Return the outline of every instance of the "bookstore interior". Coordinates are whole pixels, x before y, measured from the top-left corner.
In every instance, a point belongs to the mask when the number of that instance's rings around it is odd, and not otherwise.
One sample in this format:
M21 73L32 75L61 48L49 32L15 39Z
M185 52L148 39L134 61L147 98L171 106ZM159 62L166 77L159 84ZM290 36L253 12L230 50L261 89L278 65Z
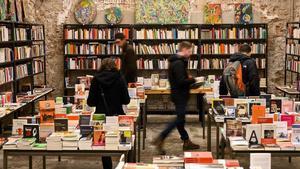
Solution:
M239 0L66 0L0 0L0 168L7 169L45 168L52 169L185 169L300 169L300 0L273 1Z

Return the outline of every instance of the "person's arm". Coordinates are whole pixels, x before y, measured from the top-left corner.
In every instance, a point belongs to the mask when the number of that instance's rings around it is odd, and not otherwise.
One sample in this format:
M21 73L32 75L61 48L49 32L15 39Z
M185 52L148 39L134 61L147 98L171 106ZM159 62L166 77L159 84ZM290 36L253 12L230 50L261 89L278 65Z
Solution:
M126 105L130 103L130 97L129 95L127 86L124 79L121 77L120 79L121 81L120 80L121 87L120 85L121 89L121 94L120 92L121 96L121 103L124 105Z
M219 91L219 95L227 95L228 94L228 90L226 84L226 83L223 76L222 75L220 82Z
M97 82L95 78L93 78L91 82L90 90L89 91L89 95L87 100L87 104L92 107L97 105L97 101L99 100L97 93L101 92L97 90L98 86Z
M185 76L186 71L184 67L184 63L180 61L175 62L177 63L172 63L175 65L172 65L173 69L173 71L176 81L177 82L179 86L188 86L194 83L195 83L195 79L194 78L190 78Z

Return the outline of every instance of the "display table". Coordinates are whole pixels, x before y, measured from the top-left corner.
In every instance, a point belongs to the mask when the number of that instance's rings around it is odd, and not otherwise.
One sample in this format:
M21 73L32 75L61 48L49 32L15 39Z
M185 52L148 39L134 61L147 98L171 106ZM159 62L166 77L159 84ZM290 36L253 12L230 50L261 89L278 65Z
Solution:
M38 150L3 150L3 169L8 169L8 156L28 156L29 158L29 169L32 169L32 156L39 156L43 157L43 169L46 169L46 157L49 156L74 156L85 157L90 156L88 157L103 156L117 156L119 157L124 154L125 156L126 161L128 161L128 156L131 152L131 150L64 150L58 151Z
M203 111L203 97L206 93L211 92L213 92L213 89L208 87L202 87L195 89L191 89L190 92L191 95L196 95L197 97L197 109L199 116L199 121L200 121L203 128L203 139L205 139L205 114ZM148 89L150 90L145 90L145 95L149 96L154 95L170 95L171 93L170 89ZM143 149L145 149L146 130L147 122L147 100L146 98L145 107L145 118L143 128Z

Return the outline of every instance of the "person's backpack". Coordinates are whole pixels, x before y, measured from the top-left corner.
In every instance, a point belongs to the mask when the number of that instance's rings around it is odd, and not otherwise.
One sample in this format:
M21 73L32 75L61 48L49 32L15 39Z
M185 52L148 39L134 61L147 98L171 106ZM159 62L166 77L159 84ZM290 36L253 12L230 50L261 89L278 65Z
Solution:
M229 62L225 69L224 68L223 77L226 84L227 89L232 97L244 96L245 94L245 84L243 83L242 74L242 64L240 61L237 61L233 62Z

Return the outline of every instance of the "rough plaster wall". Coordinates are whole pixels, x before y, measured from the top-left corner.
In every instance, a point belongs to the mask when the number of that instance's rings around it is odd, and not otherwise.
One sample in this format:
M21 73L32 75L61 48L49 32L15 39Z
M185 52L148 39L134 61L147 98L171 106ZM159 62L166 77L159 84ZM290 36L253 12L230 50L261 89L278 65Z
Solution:
M255 22L266 22L269 26L268 55L269 53L269 79L270 91L274 91L274 85L283 83L283 75L285 43L285 26L287 21L291 21L290 17L292 11L290 7L292 0L254 0L250 1L244 0L206 0L208 1L200 0L192 0L192 10L190 19L191 23L203 23L203 14L202 10L204 5L207 2L216 3L221 3L223 7L223 23L232 23L233 8L231 4L238 2L252 2L254 11ZM46 32L46 39L48 59L47 61L48 81L48 85L56 87L55 95L62 95L63 89L63 64L62 23L76 23L73 16L73 12L75 4L78 0L45 0L41 5L40 0L29 0L29 7L31 13L29 17L30 21L33 21L45 24ZM134 6L128 6L123 8L124 10L124 18L122 22L131 24L134 23ZM103 16L103 0L96 0L98 7L98 14L95 23L100 24L104 23ZM299 21L299 14L300 4L299 0L295 0L297 5L296 13Z

